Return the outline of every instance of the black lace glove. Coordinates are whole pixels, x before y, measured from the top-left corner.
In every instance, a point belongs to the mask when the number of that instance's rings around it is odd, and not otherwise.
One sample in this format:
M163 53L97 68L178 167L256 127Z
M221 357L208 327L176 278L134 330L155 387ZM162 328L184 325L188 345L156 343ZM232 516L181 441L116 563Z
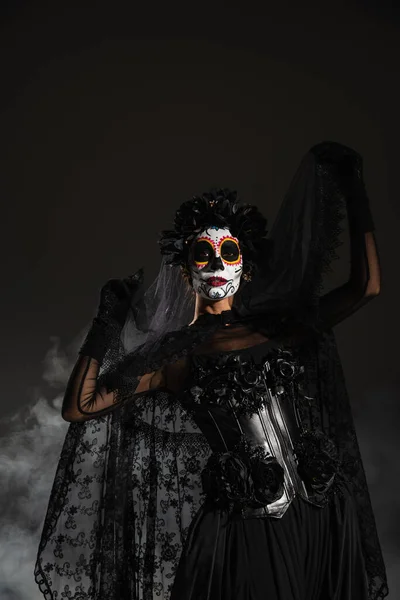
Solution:
M101 364L107 351L110 346L112 341L119 337L125 322L128 312L132 305L133 298L143 281L143 270L141 269L133 275L122 279L111 279L102 287L100 295L100 301L97 314L93 320L92 325L79 352L80 356L89 356L95 359Z
M330 170L339 190L345 196L347 207L349 220L352 227L357 230L363 233L374 231L375 227L370 209L369 200L366 190L363 175L363 161L361 155L352 149L341 144L333 142L324 142L313 147L312 150L316 156L319 164L326 167Z

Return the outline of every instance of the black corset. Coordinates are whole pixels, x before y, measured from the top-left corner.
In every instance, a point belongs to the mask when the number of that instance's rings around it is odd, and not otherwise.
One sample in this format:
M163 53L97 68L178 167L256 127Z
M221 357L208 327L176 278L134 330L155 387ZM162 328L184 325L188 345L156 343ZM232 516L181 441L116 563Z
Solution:
M304 394L302 382L304 369L294 350L281 348L271 343L264 343L257 349L210 354L193 355L191 359L190 387L183 393L182 401L186 409L207 438L213 452L202 474L203 489L209 501L221 506L228 506L234 515L239 512L242 517L283 516L295 495L299 495L307 501L319 506L325 505L337 471L336 448L322 432L309 433L303 426L301 416L303 404L315 400Z

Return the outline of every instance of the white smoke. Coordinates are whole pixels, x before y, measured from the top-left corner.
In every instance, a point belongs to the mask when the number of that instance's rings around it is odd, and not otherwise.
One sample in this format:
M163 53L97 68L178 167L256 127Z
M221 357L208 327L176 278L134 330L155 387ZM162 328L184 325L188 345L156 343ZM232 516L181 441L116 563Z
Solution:
M49 384L54 387L56 387L60 385L65 386L68 380L71 370L71 361L67 356L60 348L60 342L58 337L51 337L52 346L47 353L44 362L44 366L43 379ZM80 346L78 342L74 342L72 351ZM80 334L79 339L83 336Z
M49 400L39 394L32 405L18 411L9 418L2 420L2 429L7 432L0 441L0 596L1 600L44 600L33 578L33 572L39 541L55 471L68 425L61 417L62 396L54 394ZM64 354L59 351L59 341L54 338L50 349L44 360L44 378L48 385L65 384L71 371L71 365Z

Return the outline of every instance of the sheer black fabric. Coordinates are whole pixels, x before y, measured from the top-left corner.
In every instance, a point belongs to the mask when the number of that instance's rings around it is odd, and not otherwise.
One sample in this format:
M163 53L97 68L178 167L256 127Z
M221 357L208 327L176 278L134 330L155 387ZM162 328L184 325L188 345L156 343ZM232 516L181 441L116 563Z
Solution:
M293 496L279 522L289 522L302 513L311 535L332 531L354 545L359 587L353 598L363 598L363 581L368 583L368 600L379 600L387 595L386 575L345 383L331 327L376 295L379 285L379 264L373 234L360 227L351 204L351 188L343 186L335 162L326 161L326 146L308 152L294 178L270 236L275 253L260 258L260 270L252 282L242 287L230 314L204 315L189 327L194 297L176 269L162 265L158 278L131 312L121 333L108 340L109 348L102 365L88 355L79 358L66 392L63 413L72 422L66 437L49 503L35 569L35 579L47 600L66 597L112 600L170 599L176 574L180 573L177 583L182 584L190 527L197 523L206 499L204 492L204 470L216 450L209 432L186 405L196 378L193 369L197 356L216 353L230 356L249 348L262 348L268 339L285 351L294 352L292 364L303 374L300 382L289 377L268 384L262 393L253 382L246 387L253 400L250 410L258 411L266 388L276 399L280 395L296 407L297 429L292 425L293 438L302 433L319 433L308 444L310 458L297 478L293 464L284 471L293 478ZM346 207L352 247L350 280L340 288L321 298L323 278L334 256ZM305 598L312 585L315 598L326 599L326 586L308 581L304 565L292 576L303 582ZM284 553L280 565L269 564L271 578L289 568L288 555ZM270 543L273 525L263 525L259 549ZM203 596L209 600L228 600L229 595L207 595L215 581L211 578ZM324 573L341 567L331 556L331 561L318 566ZM260 572L255 597L271 583ZM140 378L147 377L149 390L135 394ZM250 598L249 581L243 579L241 600ZM343 514L350 520L347 533L337 525ZM246 518L247 505L239 511L244 524L254 521ZM276 599L289 600L283 588L276 591ZM226 561L226 586L234 566ZM306 485L311 466L317 481ZM328 526L329 516L336 513L338 522ZM360 162L357 158L353 171L360 177ZM251 526L243 525L242 536L250 535ZM199 528L199 540L208 530ZM343 147L342 154L348 156L350 150ZM258 522L274 517L262 515ZM294 460L302 454L299 445ZM228 543L226 557L232 549Z

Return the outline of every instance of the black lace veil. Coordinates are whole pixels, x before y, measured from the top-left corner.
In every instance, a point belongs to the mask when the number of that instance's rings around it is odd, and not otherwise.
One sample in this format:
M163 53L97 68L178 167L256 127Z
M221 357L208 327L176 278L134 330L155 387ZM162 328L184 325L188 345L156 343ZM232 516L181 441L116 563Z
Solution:
M185 540L190 522L201 502L200 470L210 454L205 438L181 408L176 398L165 390L139 395L131 402L138 376L184 356L221 326L220 317L207 316L188 326L193 317L194 295L177 266L170 266L163 257L158 275L146 291L139 289L121 334L110 347L101 370L100 383L118 392L121 405L108 415L70 425L61 453L42 533L35 570L36 581L47 600L64 597L109 600L144 600L156 597L167 600L181 546ZM315 331L314 341L303 351L308 367L308 384L319 399L318 407L311 406L304 417L310 428L318 426L334 438L342 452L345 472L354 484L371 600L381 600L387 593L385 571L368 490L345 384L333 332L319 332L318 306L324 277L334 257L345 212L345 201L335 172L320 159L319 147L310 150L303 159L292 181L265 245L260 245L258 268L251 282L244 284L235 298L234 308L240 318L272 336L278 335L294 320ZM171 480L166 485L166 469ZM343 145L336 151L347 152Z
M318 312L318 300L323 284L323 277L330 268L331 261L336 257L335 249L340 243L341 222L345 215L345 201L332 171L318 161L318 155L311 149L302 160L290 185L268 237L258 242L257 267L250 282L243 282L235 297L233 307L241 318L246 318L250 321L257 315L270 317L270 329L278 316L290 317L316 327ZM182 275L179 265L170 263L167 256L163 256L158 274L152 284L144 292L139 286L120 338L114 341L103 364L103 372L125 369L129 364L129 373L135 377L159 366L165 360L170 361L171 357L163 352L169 333L183 329L182 349L191 347L191 339L198 341L199 331L196 327L189 331L185 328L193 319L195 298L193 290ZM113 388L110 376L109 389ZM214 330L209 319L210 331Z
M318 158L311 150L303 159L292 181L268 238L258 243L257 267L250 282L243 282L239 291L235 296L233 308L242 319L248 319L249 323L258 315L267 323L267 331L271 334L281 326L281 318L299 321L316 328L318 319L318 300L322 287L324 274L329 270L332 259L336 257L335 248L339 245L340 223L345 214L345 201L331 172L318 162ZM142 374L156 369L173 358L169 353L168 334L173 333L175 358L183 355L218 325L210 319L201 321L199 327L187 328L193 317L195 297L192 289L182 275L179 265L170 264L163 255L158 275L146 291L138 290L121 335L111 346L102 367L102 381L110 389L115 389L121 372L133 380ZM182 330L179 339L178 350L176 332Z
M152 283L142 294L133 305L132 309L128 314L121 336L121 340L124 355L128 355L137 351L141 356L145 356L154 351L168 332L180 329L183 326L188 324L193 320L195 297L193 290L182 276L180 269L167 264L166 258L162 257L158 274Z
M274 223L268 239L271 245L272 253L268 260L262 260L255 280L249 288L245 289L242 299L242 314L263 314L271 312L289 315L301 321L316 325L318 313L318 301L323 285L323 277L330 269L331 262L336 256L335 250L341 243L339 235L342 231L341 222L345 215L345 199L341 193L336 179L326 165L319 162L318 156L312 149L304 157L293 178Z

